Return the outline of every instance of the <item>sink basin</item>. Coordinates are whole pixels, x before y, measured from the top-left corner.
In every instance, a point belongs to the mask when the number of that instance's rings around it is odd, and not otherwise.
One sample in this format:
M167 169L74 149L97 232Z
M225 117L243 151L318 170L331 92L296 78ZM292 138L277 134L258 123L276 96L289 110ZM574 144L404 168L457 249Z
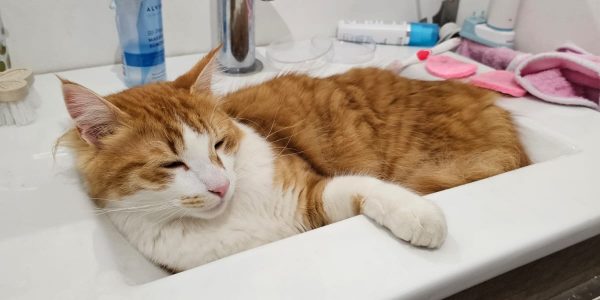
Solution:
M439 204L446 213L450 230L447 242L440 250L430 251L412 247L391 237L386 231L360 216L251 250L172 276L148 261L130 246L103 215L99 215L83 190L74 169L71 154L60 149L54 159L51 152L54 141L69 125L66 112L63 107L58 80L51 74L36 76L35 89L44 96L39 119L31 126L0 128L0 267L0 299L85 299L102 297L121 299L207 298L376 298L441 298L506 271L600 233L600 204L595 187L600 166L600 114L588 109L556 106L529 99L500 98L498 104L513 112L524 145L534 165L427 196ZM103 94L125 88L115 76L115 67L108 66L65 72L61 75ZM194 63L199 56L186 56L168 59L169 78L174 78ZM374 65L415 52L412 48L379 47ZM427 77L422 66L413 66L406 72L415 77ZM245 80L255 82L274 75L267 70ZM341 71L344 67L333 67L322 73ZM217 83L228 89L227 78Z
M543 127L531 120L524 117L515 117L515 122L518 128L519 136L528 155L533 164L539 163L579 152L581 149L576 146L574 142L565 137L555 133Z

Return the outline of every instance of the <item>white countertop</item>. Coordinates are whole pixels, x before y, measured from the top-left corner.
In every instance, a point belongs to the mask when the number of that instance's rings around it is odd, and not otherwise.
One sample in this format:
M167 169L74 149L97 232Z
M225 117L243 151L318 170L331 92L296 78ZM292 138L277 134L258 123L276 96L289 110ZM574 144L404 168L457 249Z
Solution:
M524 98L503 98L498 103L515 114L526 146L536 164L484 180L427 196L441 206L447 217L449 229L448 239L441 249L432 251L412 247L398 240L363 216L357 217L225 258L185 272L170 276L148 262L126 243L104 216L95 216L93 206L86 196L73 169L71 155L60 149L54 162L51 151L55 140L70 124L63 104L59 82L52 74L36 75L33 93L42 98L38 121L26 127L0 127L0 299L365 299L433 299L447 296L509 270L600 233L600 113L586 108L558 106ZM115 65L59 73L64 77L82 84L102 94L118 91L124 87L116 75L120 69ZM192 55L166 59L170 79L190 68L200 56ZM412 54L416 49L397 47L378 47L375 65ZM259 81L275 73L267 71L251 77L227 78L216 83L216 89L233 88L232 81ZM420 64L405 71L406 76L431 79ZM322 74L342 71L349 66L332 65L323 70Z

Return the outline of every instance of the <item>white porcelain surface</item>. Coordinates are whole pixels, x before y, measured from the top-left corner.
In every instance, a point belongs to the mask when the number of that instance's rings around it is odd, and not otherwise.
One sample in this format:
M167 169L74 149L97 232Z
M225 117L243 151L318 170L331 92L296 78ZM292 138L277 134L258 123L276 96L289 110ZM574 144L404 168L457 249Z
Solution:
M440 298L600 233L600 199L597 188L600 176L600 114L590 109L552 105L529 99L502 98L498 103L515 114L526 147L536 164L491 178L427 196L437 202L446 213L449 227L448 240L442 248L434 251L415 248L395 239L383 229L361 216L232 256L186 272L170 276L147 261L120 236L104 216L95 214L94 207L87 198L74 171L70 154L60 148L53 159L52 147L57 138L70 124L62 102L59 81L51 74L36 76L34 88L42 97L38 121L27 127L0 127L0 299L7 299L292 299L336 299ZM61 76L80 83L103 95L125 88L116 75L119 67L108 66L64 72ZM215 82L215 88L222 91L239 87L240 81L257 82L275 74L267 67L265 72L248 77L222 78ZM402 58L416 50L409 48L379 47L373 64L381 65L393 58ZM195 55L167 59L168 77L173 78L191 66L199 56ZM433 80L421 66L412 66L404 72L406 76ZM341 71L351 66L333 65L319 71L322 75Z

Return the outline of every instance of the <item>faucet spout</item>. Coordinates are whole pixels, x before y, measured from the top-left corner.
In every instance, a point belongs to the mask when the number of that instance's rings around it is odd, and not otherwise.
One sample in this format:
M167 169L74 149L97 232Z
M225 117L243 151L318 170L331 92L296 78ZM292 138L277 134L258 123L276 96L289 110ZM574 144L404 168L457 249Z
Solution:
M225 73L234 74L247 74L257 72L262 70L262 64L255 56L254 16L254 0L217 0L217 23L219 34L219 39L222 45L218 58L219 63L223 68Z

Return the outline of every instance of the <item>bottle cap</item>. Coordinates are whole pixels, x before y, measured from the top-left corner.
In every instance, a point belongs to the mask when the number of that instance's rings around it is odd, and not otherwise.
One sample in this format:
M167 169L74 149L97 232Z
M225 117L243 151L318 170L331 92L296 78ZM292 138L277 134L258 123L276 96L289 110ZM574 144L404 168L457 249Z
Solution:
M437 24L425 23L410 23L410 31L409 46L431 46L435 45L438 40L439 36L439 27Z

